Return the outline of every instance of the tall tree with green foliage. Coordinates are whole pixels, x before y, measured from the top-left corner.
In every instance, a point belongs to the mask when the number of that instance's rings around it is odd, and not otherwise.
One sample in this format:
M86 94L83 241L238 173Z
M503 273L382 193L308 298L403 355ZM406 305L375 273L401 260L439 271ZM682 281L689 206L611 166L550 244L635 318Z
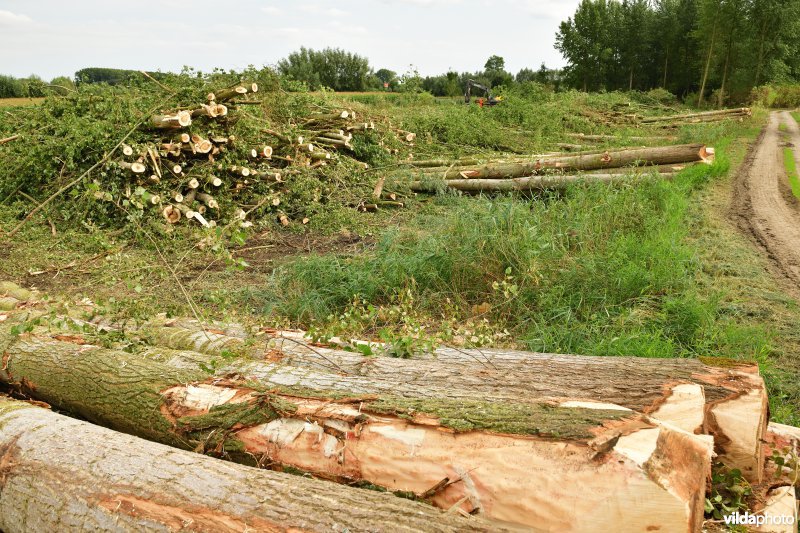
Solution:
M569 85L586 90L647 89L663 87L683 96L696 93L698 103L703 104L711 93L716 94L715 105L723 105L731 98L744 99L752 87L773 81L782 83L799 81L800 74L800 0L582 0L572 17L561 23L556 39L556 47L568 62L565 80Z
M294 80L306 83L312 91L324 87L339 91L364 91L368 86L368 81L371 75L371 69L367 58L336 48L328 48L318 51L303 47L278 63L278 69L280 73Z

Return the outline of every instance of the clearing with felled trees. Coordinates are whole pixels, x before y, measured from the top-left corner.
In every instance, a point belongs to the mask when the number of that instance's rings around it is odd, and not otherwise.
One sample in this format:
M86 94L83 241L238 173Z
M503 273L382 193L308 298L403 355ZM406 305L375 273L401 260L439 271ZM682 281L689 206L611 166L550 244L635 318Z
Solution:
M272 68L170 72L84 68L72 78L0 77L0 89L11 91L0 107L0 531L742 531L732 517L747 515L781 521L773 531L796 531L800 444L800 206L796 191L800 144L790 23L746 16L779 8L749 1L744 12L729 2L699 2L691 21L686 2L585 2L559 28L557 45L569 64L510 75L501 56L491 56L483 71L431 76L371 69L366 58L337 49L300 49ZM619 35L598 31L594 24L625 27ZM646 66L638 42L660 60Z

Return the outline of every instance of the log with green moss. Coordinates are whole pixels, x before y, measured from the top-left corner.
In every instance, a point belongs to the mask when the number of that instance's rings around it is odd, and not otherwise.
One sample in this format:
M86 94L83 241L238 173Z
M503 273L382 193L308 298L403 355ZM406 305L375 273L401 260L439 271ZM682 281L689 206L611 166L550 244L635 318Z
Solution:
M564 530L651 528L667 531L693 531L702 521L706 475L710 472L711 440L670 426L618 405L573 400L541 401L507 397L502 388L460 389L433 378L424 361L409 361L405 374L381 378L353 373L335 363L328 368L291 366L282 361L216 358L196 352L156 348L135 354L89 344L80 336L55 333L46 322L36 324L18 310L0 324L0 346L4 354L0 380L36 398L94 422L138 436L255 465L295 469L348 484L368 484L429 499L436 506L483 514L494 520L540 528Z
M501 525L478 518L446 514L428 505L388 494L345 487L296 475L254 469L154 443L0 396L0 529L6 533L102 531L134 532L147 531L205 531L222 532L337 531L446 532L506 530Z
M488 193L521 192L551 189L565 189L572 185L579 183L616 183L630 181L632 176L621 174L588 174L584 175L554 175L534 176L504 179L457 179L413 181L407 185L413 192L436 192L441 189L450 189L473 193ZM652 174L661 178L672 178L671 174L661 173Z
M155 345L199 351L215 356L228 352L255 358L272 357L291 365L325 370L340 369L348 374L413 383L420 379L454 390L481 391L494 397L547 400L580 399L616 404L642 413L692 433L705 433L715 437L715 448L720 460L732 468L739 468L750 481L760 482L763 477L762 445L768 420L766 387L754 362L713 359L666 359L557 355L508 350L440 348L433 353L415 354L414 358L426 362L422 365L388 357L368 358L353 350L356 345L367 346L375 355L386 354L386 345L333 339L331 346L316 345L301 332L269 331L257 336L248 334L241 326L218 324L204 326L192 319L157 317L137 332L147 341ZM335 344L352 350L337 349Z
M500 179L524 177L555 170L565 172L572 172L624 167L634 165L661 165L704 161L708 162L713 161L713 150L701 144L680 145L614 150L563 156L537 158L521 162L493 163L467 168L452 169L442 173L435 173L438 177L446 179ZM425 170L433 172L433 168Z

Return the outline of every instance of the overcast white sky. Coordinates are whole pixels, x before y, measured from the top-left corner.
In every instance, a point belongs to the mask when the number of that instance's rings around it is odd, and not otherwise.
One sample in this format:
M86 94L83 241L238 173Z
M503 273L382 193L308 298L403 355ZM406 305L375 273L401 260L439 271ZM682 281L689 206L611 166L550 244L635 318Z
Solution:
M156 70L177 70L186 65L202 69L271 65L301 46L315 48L338 47L367 56L375 69L386 67L403 74L412 63L424 75L442 73L448 70L471 71L480 69L491 54L504 56L508 70L515 72L524 67L537 68L544 61L551 67L564 65L553 45L559 22L572 14L580 0L338 0L313 0L294 2L265 0L191 1L163 0L0 0L0 73L23 76L34 73L48 79L58 75L71 75L77 70L88 66Z

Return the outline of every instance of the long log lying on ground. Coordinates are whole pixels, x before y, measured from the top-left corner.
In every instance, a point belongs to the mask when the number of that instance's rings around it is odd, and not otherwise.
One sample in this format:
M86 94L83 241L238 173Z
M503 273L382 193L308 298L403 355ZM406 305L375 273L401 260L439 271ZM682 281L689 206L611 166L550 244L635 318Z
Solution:
M615 404L638 411L692 433L704 433L714 436L716 450L721 461L734 468L739 468L750 481L759 482L763 477L762 445L767 425L767 393L757 365L753 363L713 359L662 359L558 355L509 350L440 348L431 354L417 354L414 358L427 360L425 365L413 366L402 360L387 357L365 358L359 353L315 345L301 332L271 332L261 337L248 337L241 327L219 325L205 329L194 320L158 318L145 327L145 336L150 342L177 349L195 350L217 356L225 350L255 358L268 358L296 366L342 371L351 374L383 379L396 378L413 383L422 378L453 389L483 391L495 398L524 398L534 400L588 399ZM383 352L380 343L369 343L375 355Z
M0 396L0 530L10 533L25 533L33 531L212 531L216 532L341 531L427 531L431 532L496 531L503 527L480 519L449 516L427 505L376 492L341 486L289 474L259 470L176 449L113 431Z
M408 185L413 192L435 192L443 188L448 188L461 191L478 193L483 192L500 192L529 191L549 189L564 189L574 184L583 182L588 183L608 183L630 181L631 176L620 173L614 174L559 175L549 175L502 179L456 179L420 181L412 181ZM655 176L668 179L673 176L668 173L659 173Z
M729 109L685 114L650 117L644 117L640 119L640 123L670 122L697 119L702 119L711 117L721 119L729 117L744 116L751 116L752 112L750 108L737 108L735 109Z
M489 164L471 168L466 170L456 169L445 172L440 176L446 179L498 179L522 177L537 174L547 170L558 170L566 172L583 171L611 168L617 168L632 165L658 165L696 162L700 161L709 162L713 161L713 150L701 144L682 145L629 149L537 159L525 162Z
M679 138L676 136L635 136L613 135L597 135L578 133L571 133L567 135L576 139L591 141L606 141L625 140L633 142L643 142L666 141L674 141Z
M4 352L0 380L13 384L35 397L103 425L181 447L211 452L244 462L289 466L339 481L362 482L423 495L442 508L459 507L500 521L559 531L634 529L638 530L697 531L702 520L706 477L710 471L711 440L658 422L631 410L608 404L504 400L501 387L493 400L491 391L459 390L431 379L424 361L405 361L418 368L416 381L349 375L340 368L329 371L258 361L237 361L209 376L198 367L211 364L208 355L158 348L140 355L83 344L79 337L49 338L47 328L15 336L10 331L20 312L0 324L0 345Z

